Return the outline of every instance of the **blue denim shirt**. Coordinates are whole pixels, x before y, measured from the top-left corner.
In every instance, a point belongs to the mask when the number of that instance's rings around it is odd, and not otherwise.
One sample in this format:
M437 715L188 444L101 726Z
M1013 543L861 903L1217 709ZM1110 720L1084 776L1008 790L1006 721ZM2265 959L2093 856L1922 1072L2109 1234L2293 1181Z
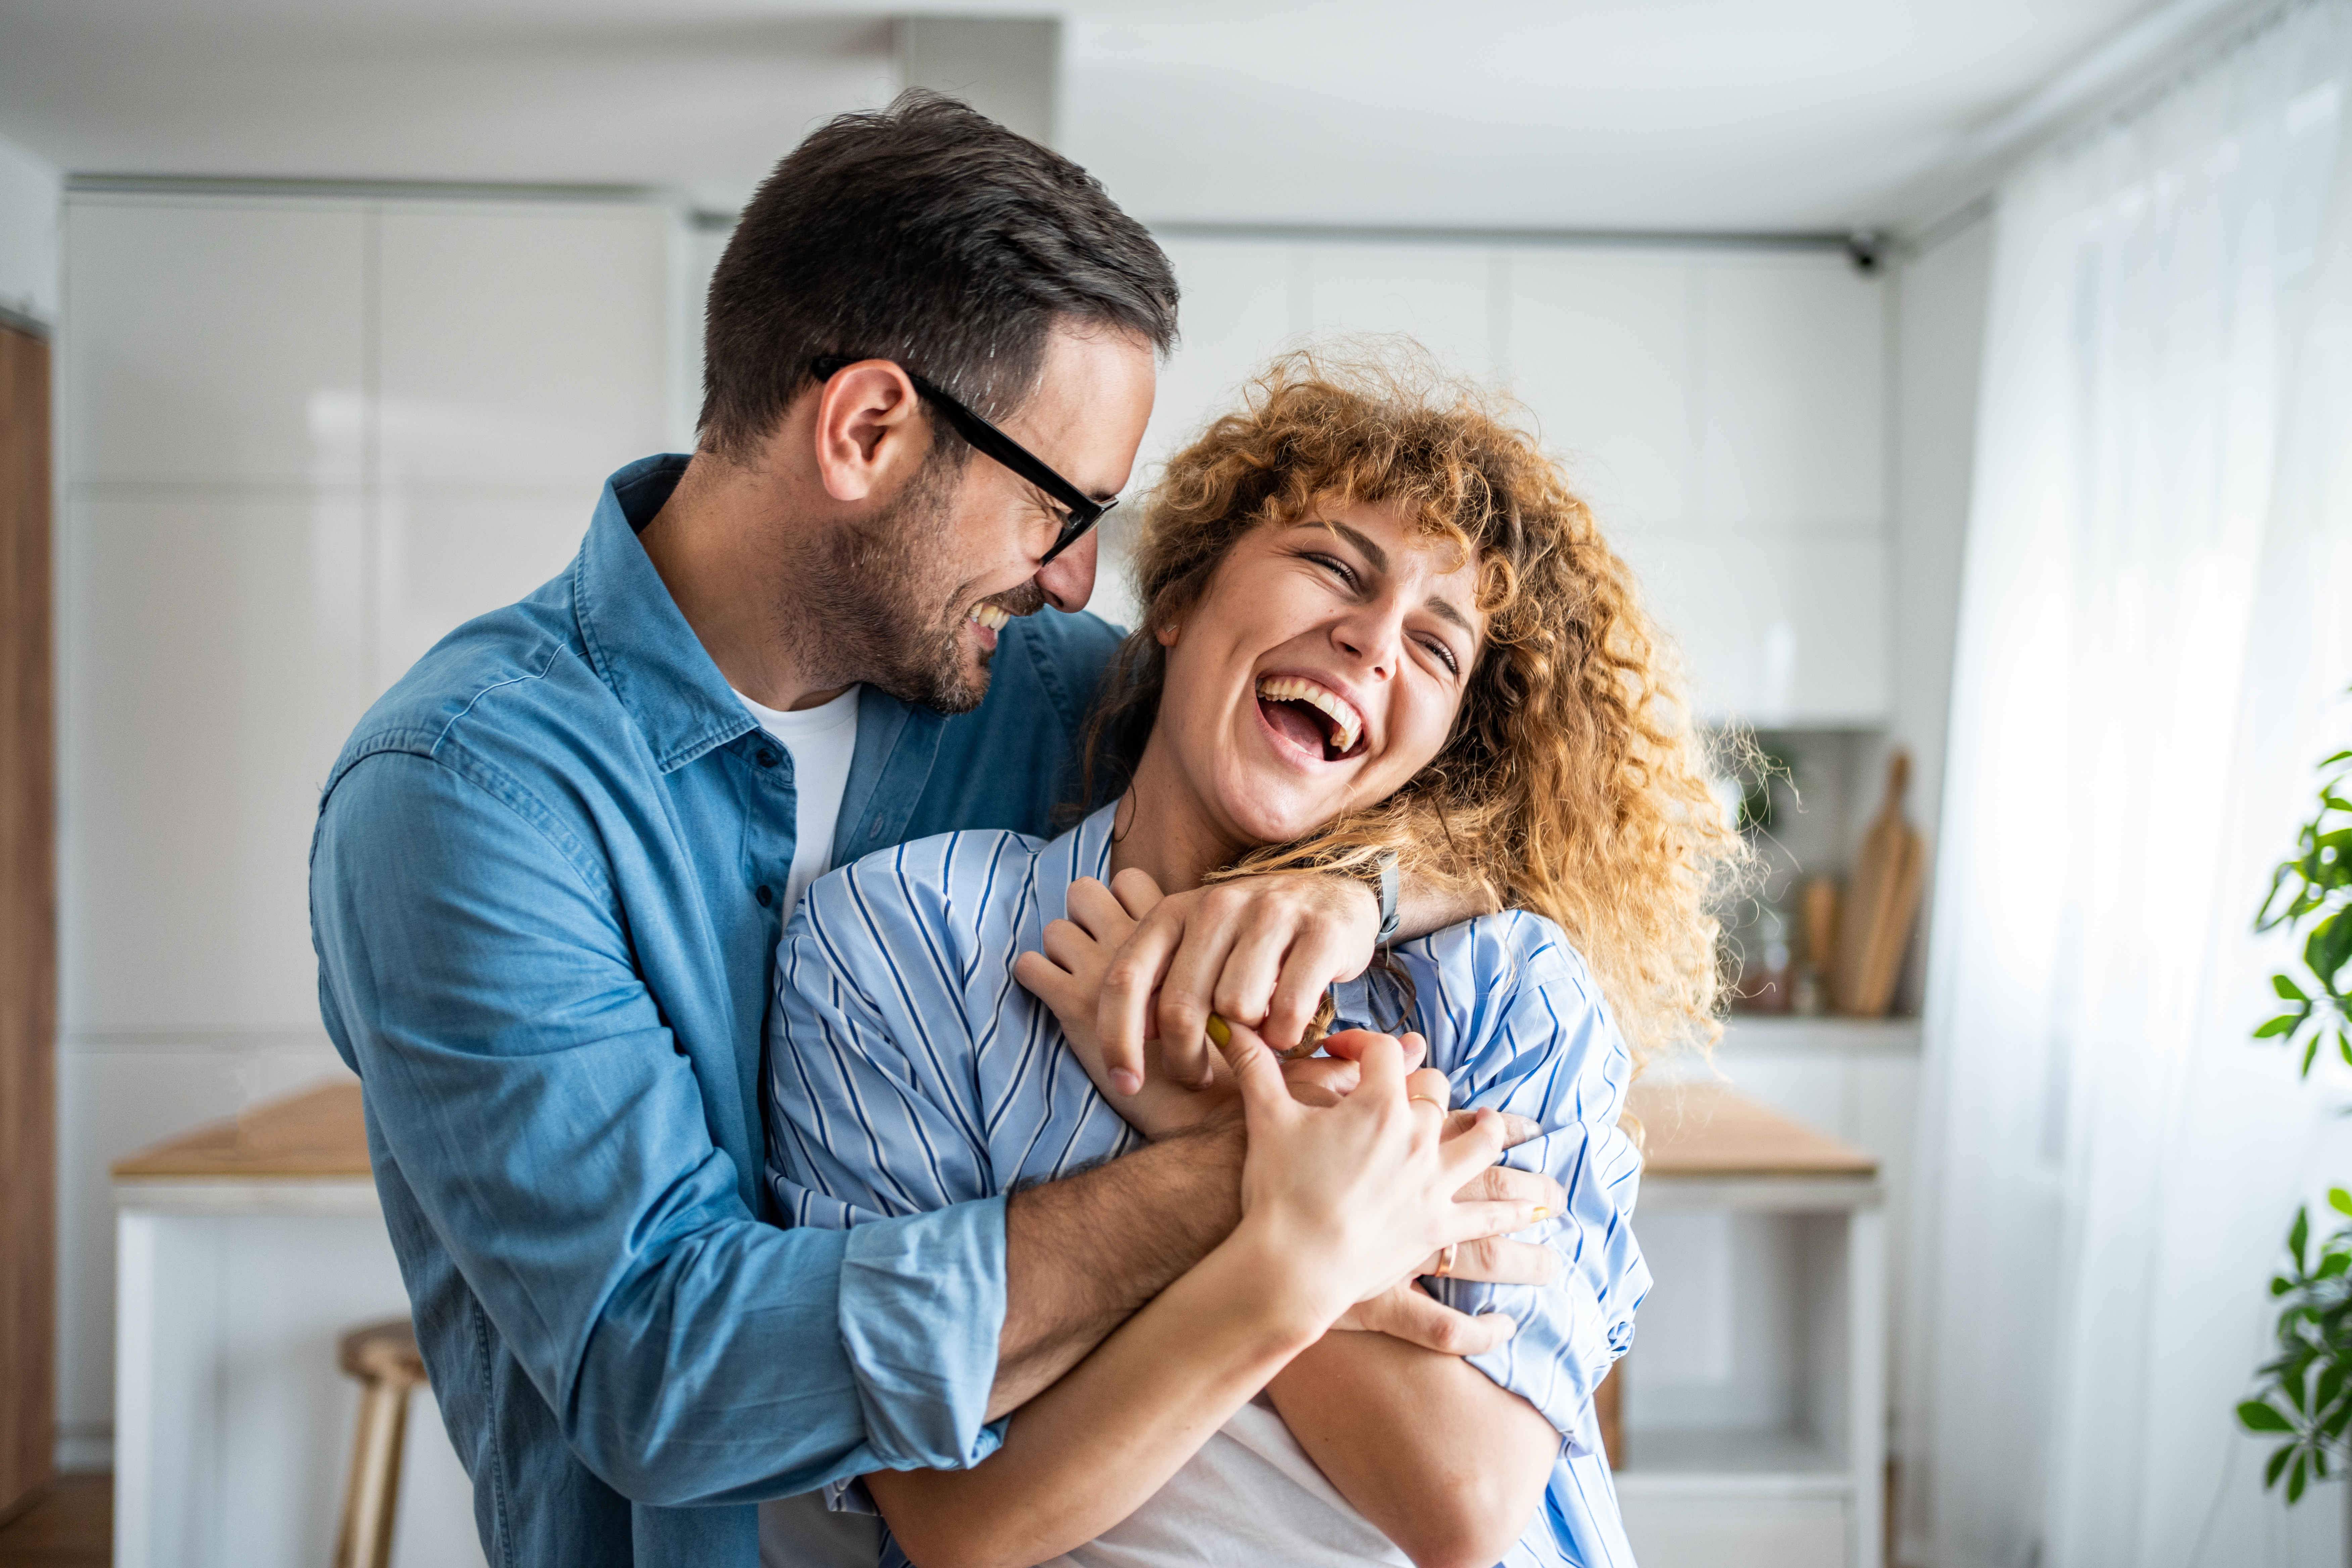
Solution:
M790 755L766 742L677 610L635 537L675 488L684 458L644 459L613 476L570 569L524 601L466 625L436 647L365 715L327 781L312 850L311 902L325 1026L362 1081L375 1178L445 1424L474 1481L477 1519L491 1564L756 1564L757 1501L877 1468L968 1467L995 1448L1002 1428L982 1424L1004 1309L1002 1198L845 1231L776 1228L761 1192L761 1025L796 823ZM986 701L949 719L867 690L833 854L836 863L904 839L973 826L1040 833L1076 790L1071 763L1084 708L1118 635L1095 617L1046 612L1004 627Z

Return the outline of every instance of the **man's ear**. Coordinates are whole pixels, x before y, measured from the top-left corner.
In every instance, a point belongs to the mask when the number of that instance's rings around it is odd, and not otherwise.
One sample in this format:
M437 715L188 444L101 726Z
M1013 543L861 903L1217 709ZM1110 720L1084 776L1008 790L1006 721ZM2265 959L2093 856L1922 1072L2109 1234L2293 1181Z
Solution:
M919 409L919 397L906 372L893 362L879 359L856 362L835 373L819 390L814 433L818 474L828 495L838 501L857 501L894 489L899 480L922 464L929 452L932 434Z

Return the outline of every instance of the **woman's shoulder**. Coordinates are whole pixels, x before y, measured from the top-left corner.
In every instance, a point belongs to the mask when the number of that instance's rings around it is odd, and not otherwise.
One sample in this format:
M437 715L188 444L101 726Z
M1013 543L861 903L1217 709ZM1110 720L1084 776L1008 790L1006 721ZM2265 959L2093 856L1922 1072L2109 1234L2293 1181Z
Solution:
M1433 1065L1452 1068L1497 1053L1514 1058L1531 1049L1612 1058L1625 1049L1603 992L1587 962L1565 931L1549 918L1526 910L1510 910L1465 921L1396 947L1395 957L1412 983L1411 1014L1430 1045Z
M1395 948L1400 959L1417 959L1451 978L1475 979L1485 988L1526 989L1564 984L1590 993L1597 1003L1601 994L1589 965L1565 931L1550 919L1527 910L1506 910L1447 926Z
M919 838L871 853L815 880L808 888L792 925L815 932L863 931L871 936L914 929L936 936L975 937L999 923L1028 890L1035 863L1048 847L1046 841L1009 830L974 829Z

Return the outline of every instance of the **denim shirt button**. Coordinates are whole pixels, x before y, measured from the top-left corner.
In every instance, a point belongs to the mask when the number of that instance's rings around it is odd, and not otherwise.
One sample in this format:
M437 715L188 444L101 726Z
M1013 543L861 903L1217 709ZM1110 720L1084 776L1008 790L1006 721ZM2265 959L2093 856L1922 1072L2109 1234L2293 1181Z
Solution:
M772 768L779 763L778 753L772 749L762 747L755 752L754 759L758 765L763 768Z
M755 891L757 901L764 908L772 904L774 895L771 887L767 885L760 885Z

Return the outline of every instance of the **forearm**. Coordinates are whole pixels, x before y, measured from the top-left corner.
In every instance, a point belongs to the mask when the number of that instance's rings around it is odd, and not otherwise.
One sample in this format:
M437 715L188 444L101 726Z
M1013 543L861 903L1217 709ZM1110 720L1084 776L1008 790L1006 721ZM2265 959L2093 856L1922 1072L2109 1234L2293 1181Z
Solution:
M877 1473L866 1480L902 1551L920 1568L1017 1568L1051 1559L1102 1534L1153 1495L1231 1415L1318 1334L1323 1325L1282 1295L1280 1258L1248 1232L1234 1235L1118 1328L1074 1370L1019 1410L999 1451L972 1469Z
M988 1412L990 1420L1024 1405L1080 1362L1118 1326L1196 1265L1232 1233L1240 1217L1239 1187L1244 1141L1236 1122L1160 1142L1102 1167L1012 1194L1006 1212L1006 1309Z
M1399 879L1397 941L1412 940L1496 910L1500 907L1492 891L1482 884L1453 885L1405 871Z
M1334 1331L1294 1361L1270 1384L1268 1393L1295 1437L1337 1489L1422 1568L1488 1568L1508 1551L1536 1510L1560 1446L1560 1436L1535 1407L1461 1359L1425 1350L1380 1333Z

